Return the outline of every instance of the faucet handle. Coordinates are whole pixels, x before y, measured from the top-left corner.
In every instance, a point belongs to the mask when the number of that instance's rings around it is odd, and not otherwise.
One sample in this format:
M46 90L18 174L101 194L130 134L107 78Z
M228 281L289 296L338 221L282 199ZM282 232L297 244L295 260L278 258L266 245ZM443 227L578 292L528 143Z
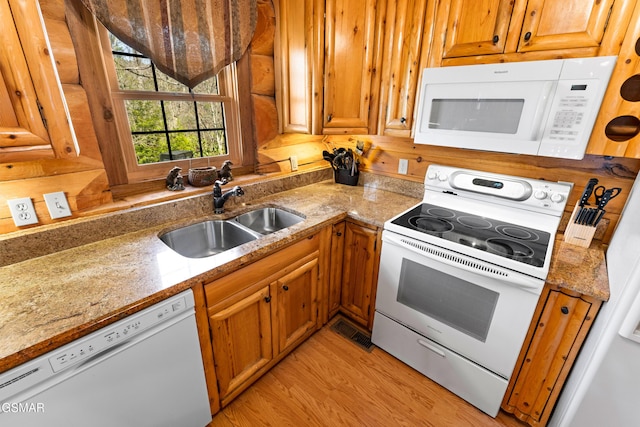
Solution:
M235 186L232 190L236 196L241 196L245 194L243 189L239 186Z

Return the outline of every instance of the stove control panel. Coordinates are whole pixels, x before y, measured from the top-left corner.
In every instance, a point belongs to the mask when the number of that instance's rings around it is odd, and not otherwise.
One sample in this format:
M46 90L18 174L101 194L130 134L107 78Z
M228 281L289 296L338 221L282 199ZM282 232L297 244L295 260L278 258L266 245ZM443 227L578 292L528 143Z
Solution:
M573 185L572 183L553 182L528 178L512 176L438 165L430 165L425 176L425 198L428 190L449 193L478 200L494 200L507 205L531 209L556 215L561 215L564 210L566 202Z

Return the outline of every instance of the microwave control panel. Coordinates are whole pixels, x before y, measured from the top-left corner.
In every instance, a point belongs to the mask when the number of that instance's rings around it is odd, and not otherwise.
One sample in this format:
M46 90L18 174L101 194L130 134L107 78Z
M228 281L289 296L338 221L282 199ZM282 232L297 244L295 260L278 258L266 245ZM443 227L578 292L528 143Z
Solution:
M582 154L590 136L597 112L590 108L598 94L599 81L594 79L588 80L559 80L557 88L551 106L541 145L541 151L552 151L545 153L538 153L543 155L560 154L564 157L576 149Z

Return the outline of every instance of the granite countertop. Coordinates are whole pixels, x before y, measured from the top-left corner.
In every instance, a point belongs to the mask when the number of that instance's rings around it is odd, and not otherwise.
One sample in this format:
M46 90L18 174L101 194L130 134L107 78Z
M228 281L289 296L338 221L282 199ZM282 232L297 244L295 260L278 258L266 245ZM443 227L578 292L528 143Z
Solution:
M387 219L418 203L421 199L369 186L347 186L324 181L262 197L251 198L251 188L244 187L247 203L237 202L229 203L226 214L198 216L153 226L4 266L0 270L0 298L3 308L0 312L0 373L122 318L200 283L209 281L347 217L381 227ZM211 257L196 259L185 258L174 252L157 238L162 232L201 220L226 218L263 206L277 206L304 215L305 221ZM105 223L115 224L122 220L119 215L105 218ZM165 203L165 210L174 209L176 202ZM79 221L79 227L87 227L86 221ZM74 231L68 231L69 236L74 239ZM138 211L131 214L134 219Z
M0 236L0 252L7 254L0 267L0 299L4 308L0 311L0 373L200 283L208 282L332 224L349 217L379 227L388 219L420 202L421 184L400 184L406 187L379 185L375 182L357 186L344 186L326 180L290 189L280 182L268 184L269 192L261 185L244 187L245 197L228 201L226 214L216 215L211 214L211 196L204 195L160 204L152 208L134 209L129 212L105 215L99 218L74 220L33 233L28 233L16 244L5 236ZM305 221L209 258L192 259L179 256L158 239L159 234L191 223L209 219L224 219L263 206L276 206L304 215ZM572 246L558 240L555 245L548 282L604 300L608 299L608 284L603 250ZM23 251L37 254L32 259Z
M573 291L593 297L602 301L606 301L610 298L608 276L604 249L596 241L588 248L581 247L569 244L560 239L556 239L549 272L546 282Z

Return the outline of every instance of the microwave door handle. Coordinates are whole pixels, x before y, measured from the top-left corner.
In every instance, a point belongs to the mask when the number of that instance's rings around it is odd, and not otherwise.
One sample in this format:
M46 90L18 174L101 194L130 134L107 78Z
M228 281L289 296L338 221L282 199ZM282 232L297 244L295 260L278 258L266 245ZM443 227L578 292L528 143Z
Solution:
M533 131L532 140L536 141L540 141L543 135L539 134L543 131L541 122L547 118L553 103L551 98L555 96L557 85L557 81L545 81L541 90L544 95L540 98L544 101L539 103L535 112L533 123Z
M454 257L467 258L462 255L453 255L453 257L440 257L436 254L426 251L407 243L403 242L401 236L386 236L386 241L400 247L410 251L420 256L429 258L438 262L448 265L473 273L505 282L512 286L516 286L524 290L529 290L538 293L541 288L540 279L530 278L526 276L522 275L509 274L508 271L496 266L492 268L497 271L505 271L507 276L493 274L485 269L476 269L466 263L460 263L450 260ZM437 251L442 251L450 254L451 252L445 249L433 248ZM473 261L479 264L482 261Z

